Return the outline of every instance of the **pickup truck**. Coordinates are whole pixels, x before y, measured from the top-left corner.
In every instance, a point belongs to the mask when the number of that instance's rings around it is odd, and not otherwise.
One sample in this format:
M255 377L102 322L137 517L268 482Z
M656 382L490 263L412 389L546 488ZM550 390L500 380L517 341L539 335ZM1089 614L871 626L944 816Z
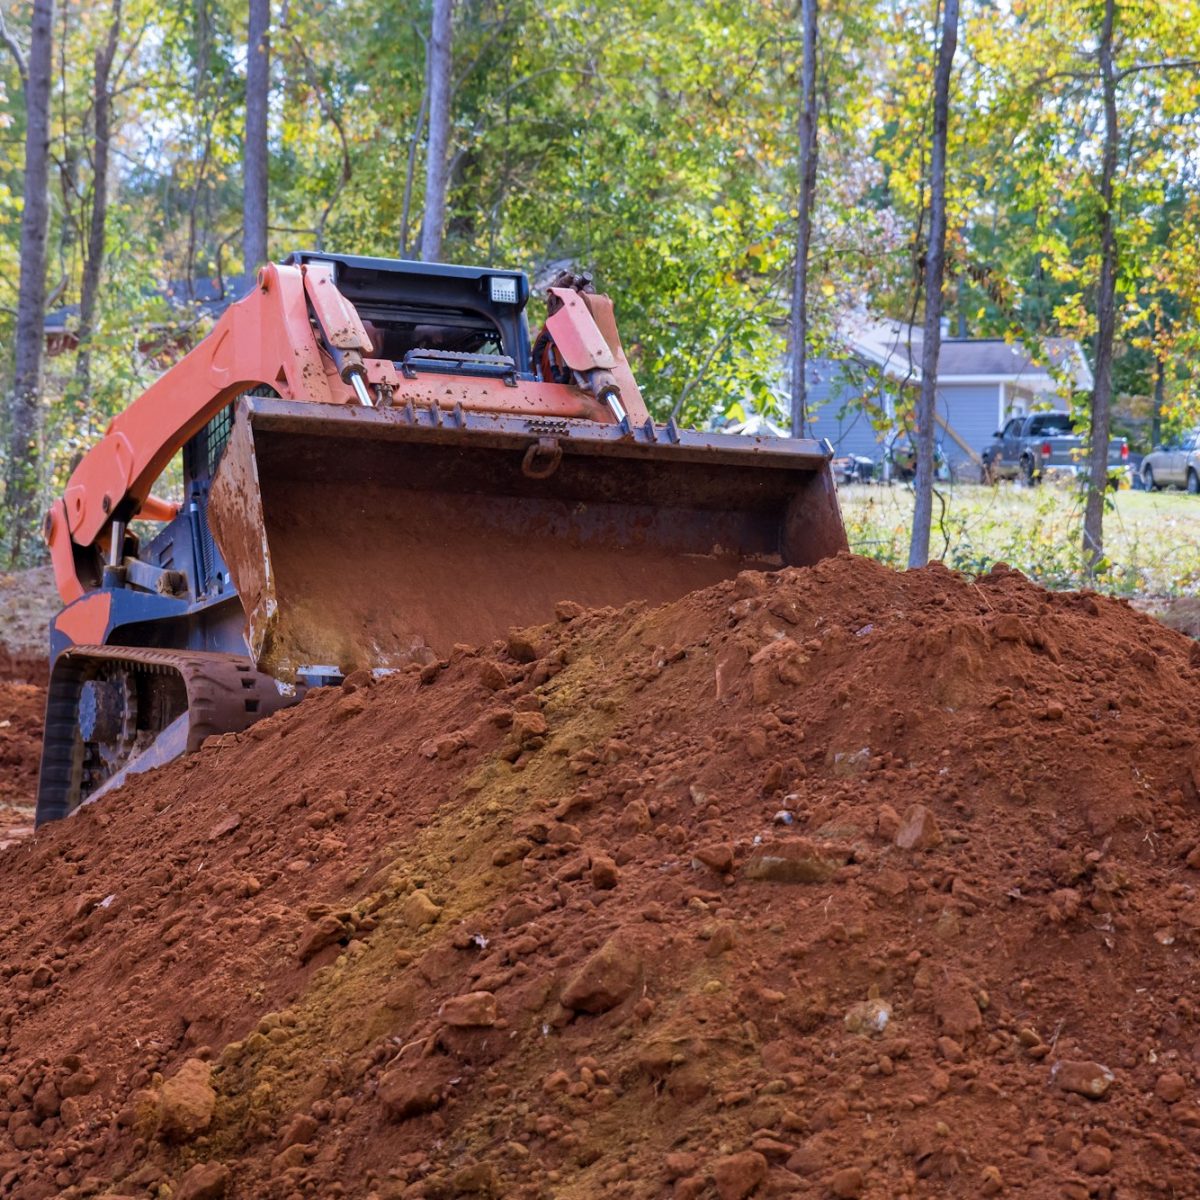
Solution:
M982 460L986 478L992 482L1005 478L1019 478L1029 485L1038 482L1049 473L1079 473L1086 470L1086 448L1082 437L1075 432L1071 415L1060 412L1040 412L1011 418L983 451ZM1125 438L1114 438L1109 441L1108 464L1110 469L1128 466L1129 448Z

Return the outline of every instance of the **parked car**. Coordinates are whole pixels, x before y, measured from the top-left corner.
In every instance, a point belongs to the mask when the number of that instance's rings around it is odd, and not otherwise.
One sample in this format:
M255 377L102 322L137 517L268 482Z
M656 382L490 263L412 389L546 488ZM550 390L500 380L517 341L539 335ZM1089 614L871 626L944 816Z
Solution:
M1189 494L1200 494L1200 427L1190 431L1164 445L1157 445L1143 460L1141 466L1141 476L1144 487L1149 491L1170 485L1182 486Z
M1075 430L1071 415L1060 412L1039 412L1025 416L1012 417L994 436L995 440L986 447L982 454L985 476L991 483L1003 478L1019 478L1031 485L1051 473L1077 474L1086 468L1083 438ZM1125 438L1111 438L1108 449L1108 467L1128 466L1129 448Z

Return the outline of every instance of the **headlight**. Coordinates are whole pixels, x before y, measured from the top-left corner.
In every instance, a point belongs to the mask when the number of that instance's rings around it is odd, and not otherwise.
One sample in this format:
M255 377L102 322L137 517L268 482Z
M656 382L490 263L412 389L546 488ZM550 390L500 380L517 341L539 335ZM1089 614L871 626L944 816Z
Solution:
M515 277L499 276L490 276L489 281L489 293L491 302L499 304L517 304L519 295L518 282Z

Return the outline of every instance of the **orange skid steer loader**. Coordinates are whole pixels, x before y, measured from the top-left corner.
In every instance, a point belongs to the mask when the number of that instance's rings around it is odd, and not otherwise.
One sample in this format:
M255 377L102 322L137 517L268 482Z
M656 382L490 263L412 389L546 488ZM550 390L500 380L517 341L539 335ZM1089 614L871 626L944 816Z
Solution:
M560 598L592 606L666 602L746 569L809 564L846 547L825 442L707 434L654 424L623 352L610 301L570 276L548 291L546 324L531 345L525 314L529 282L518 272L300 252L262 270L252 291L227 309L209 335L123 412L81 462L44 523L63 608L51 625L52 669L37 810L38 823L60 818L136 773L195 749L211 734L238 730L357 668L386 669L445 656L456 642L484 643L518 626L544 622ZM151 488L182 450L183 502L164 502ZM135 519L160 526L143 542L130 527Z

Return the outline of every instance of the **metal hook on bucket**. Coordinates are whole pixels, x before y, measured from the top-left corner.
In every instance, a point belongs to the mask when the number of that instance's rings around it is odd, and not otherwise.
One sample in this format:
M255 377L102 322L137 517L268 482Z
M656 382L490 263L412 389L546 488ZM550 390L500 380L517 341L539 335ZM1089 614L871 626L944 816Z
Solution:
M556 471L562 460L562 450L557 438L543 437L528 447L522 462L522 472L528 479L546 479Z

